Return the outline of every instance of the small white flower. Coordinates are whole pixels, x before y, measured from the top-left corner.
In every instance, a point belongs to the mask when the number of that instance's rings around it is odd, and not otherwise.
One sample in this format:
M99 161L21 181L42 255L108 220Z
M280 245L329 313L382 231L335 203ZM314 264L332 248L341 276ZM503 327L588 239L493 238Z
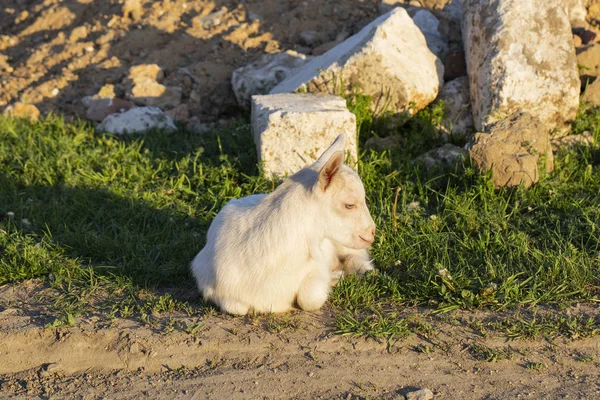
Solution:
M24 218L25 219L21 219L23 220L21 221L23 225L28 226L32 225L31 224L31 223L28 219Z
M416 201L413 201L406 206L407 210L407 211L411 212L418 211L420 208L420 202Z
M14 212L10 211L6 213L6 216L9 218L13 218L15 214Z
M435 215L431 215L429 218L433 221L436 221L437 220L437 216Z
M443 268L438 271L438 275L442 278L447 280L450 281L452 280L452 277L447 268Z

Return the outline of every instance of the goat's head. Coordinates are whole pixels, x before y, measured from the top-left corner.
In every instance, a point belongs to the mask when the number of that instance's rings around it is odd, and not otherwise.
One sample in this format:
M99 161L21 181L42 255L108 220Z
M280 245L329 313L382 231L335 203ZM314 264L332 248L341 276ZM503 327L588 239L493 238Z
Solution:
M322 222L325 226L325 235L333 241L344 246L356 249L368 248L374 240L376 228L366 203L364 186L358 174L351 168L344 164L344 148L346 140L345 134L341 134L310 168L318 172L318 177L313 187L313 192L322 207Z

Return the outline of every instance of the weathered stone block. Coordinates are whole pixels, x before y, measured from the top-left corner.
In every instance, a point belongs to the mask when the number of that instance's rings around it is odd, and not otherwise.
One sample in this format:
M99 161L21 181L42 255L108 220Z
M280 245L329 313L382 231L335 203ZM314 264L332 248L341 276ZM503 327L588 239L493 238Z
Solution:
M486 131L491 124L517 112L526 112L536 117L558 136L565 134L576 114L579 102L579 80L569 18L560 0L466 0L462 28L469 79L474 120L477 131Z
M346 133L347 137L346 149L349 157L349 165L353 165L357 159L356 124L356 118L346 107L345 99L337 96L313 94L279 94L273 95L253 96L251 119L253 137L256 144L259 162L263 164L264 172L267 176L283 176L294 173L300 169L316 161L322 149L327 147L340 133Z
M431 52L423 34L403 8L396 8L372 22L359 32L322 55L305 64L292 75L271 90L270 94L298 92L325 93L339 93L340 89L349 91L356 86L365 94L373 98L373 109L383 110L385 104L387 110L393 113L407 113L411 115L430 104L436 97L443 83L443 66L441 60Z

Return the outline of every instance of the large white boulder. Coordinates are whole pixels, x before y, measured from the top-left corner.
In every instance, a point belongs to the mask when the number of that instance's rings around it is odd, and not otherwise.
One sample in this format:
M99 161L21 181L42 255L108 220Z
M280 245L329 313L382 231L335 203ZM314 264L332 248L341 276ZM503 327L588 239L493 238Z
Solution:
M119 114L112 114L107 116L98 127L99 131L107 132L115 134L127 134L143 132L153 128L160 129L171 132L177 129L172 119L157 107L138 107Z
M441 58L448 50L448 39L440 32L440 22L436 16L428 10L424 9L417 10L412 17L414 22L419 28L425 37L428 46L432 53Z
M349 156L351 165L357 160L356 117L347 109L345 100L339 96L316 94L278 94L252 96L251 128L258 154L258 160L262 163L265 175L281 177L293 173L317 160L322 149L327 147L340 134L344 132L347 136L346 150Z
M356 34L322 55L307 63L296 72L271 90L271 94L298 92L325 93L339 93L340 89L348 91L357 86L361 92L373 98L373 108L380 110L384 108L393 113L407 113L411 115L430 104L436 97L443 83L443 66L441 61L428 47L424 36L404 8L396 8L373 21Z
M295 69L303 65L307 62L307 57L303 54L291 50L285 52L273 54L266 54L256 61L248 65L239 68L233 71L232 78L232 87L238 103L243 108L250 109L250 96L257 95L268 94L271 89L293 73Z
M476 129L485 131L490 125L516 112L526 112L537 118L558 136L567 132L570 123L575 117L579 102L579 79L569 18L560 0L466 0L462 24L463 37L469 77L473 113Z

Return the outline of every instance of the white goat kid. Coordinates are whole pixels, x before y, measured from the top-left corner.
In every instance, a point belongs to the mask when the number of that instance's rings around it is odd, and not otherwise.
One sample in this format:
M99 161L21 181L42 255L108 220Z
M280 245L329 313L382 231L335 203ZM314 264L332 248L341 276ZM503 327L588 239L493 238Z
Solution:
M344 267L346 273L362 273L374 269L367 250L375 238L375 225L366 206L364 187L357 173L344 164L344 147L346 139L342 133L314 164L301 170L287 179L273 193L250 196L232 200L217 214L208 231L206 245L194 259L191 268L203 297L214 302L225 312L242 315L252 310L259 312L284 312L291 309L295 302L302 310L317 310L326 302L332 283L338 280Z

